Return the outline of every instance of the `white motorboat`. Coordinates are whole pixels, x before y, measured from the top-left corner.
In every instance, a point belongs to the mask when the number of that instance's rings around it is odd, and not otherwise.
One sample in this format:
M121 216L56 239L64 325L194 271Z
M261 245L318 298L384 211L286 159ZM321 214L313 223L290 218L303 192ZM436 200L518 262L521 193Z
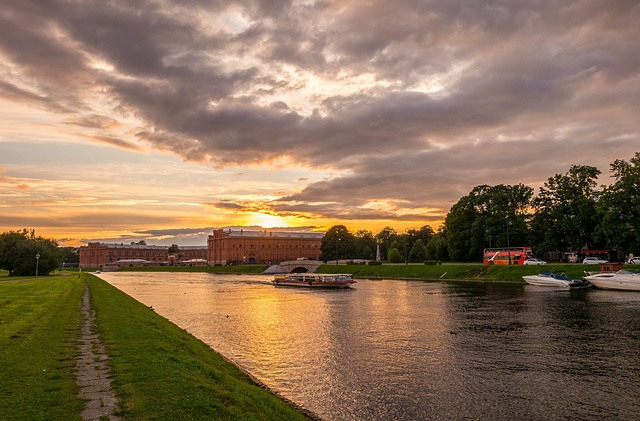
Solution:
M605 289L621 290L636 291L640 291L640 272L632 271L623 269L616 272L604 272L592 274L583 278L598 288Z
M531 285L541 286L556 287L568 289L585 288L589 286L589 283L585 281L572 279L561 273L543 272L537 275L531 275L523 276L524 281Z
M288 274L276 276L271 282L276 286L306 287L317 288L331 288L335 289L346 288L350 288L352 283L356 283L351 274L326 274L304 273L291 273L293 274Z

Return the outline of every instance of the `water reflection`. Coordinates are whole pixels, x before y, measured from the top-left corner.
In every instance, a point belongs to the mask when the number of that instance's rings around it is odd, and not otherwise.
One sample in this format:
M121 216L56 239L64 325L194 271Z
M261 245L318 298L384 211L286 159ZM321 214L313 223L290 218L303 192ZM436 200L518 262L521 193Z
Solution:
M196 274L106 273L102 277L197 336L274 389L328 420L497 419L639 419L640 375L637 363L640 351L640 293L587 290L565 291L520 285L480 283L439 283L359 280L354 291L320 291L274 288L267 277Z

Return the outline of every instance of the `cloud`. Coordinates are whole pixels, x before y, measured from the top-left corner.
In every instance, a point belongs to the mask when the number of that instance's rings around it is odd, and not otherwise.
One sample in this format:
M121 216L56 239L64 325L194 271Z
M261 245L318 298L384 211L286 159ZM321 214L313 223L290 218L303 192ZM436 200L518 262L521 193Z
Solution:
M384 1L186 2L147 1L133 2L52 0L9 2L0 13L0 97L62 114L70 128L87 130L85 138L139 151L143 145L216 167L271 165L285 158L306 168L334 170L338 174L264 205L277 212L341 218L434 220L441 217L453 203L477 184L522 183L538 184L575 163L605 167L616 158L630 158L638 148L639 126L637 112L640 100L639 3L631 1L506 2L430 1L418 0ZM219 208L242 210L247 206L232 202L217 202Z

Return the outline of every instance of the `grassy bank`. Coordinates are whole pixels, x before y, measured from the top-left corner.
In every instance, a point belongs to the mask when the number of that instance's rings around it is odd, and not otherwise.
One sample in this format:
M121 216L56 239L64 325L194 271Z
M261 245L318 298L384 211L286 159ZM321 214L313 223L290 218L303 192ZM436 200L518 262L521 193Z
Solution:
M84 289L76 277L68 276L44 277L36 279L14 278L3 276L0 281L0 397L1 419L14 420L51 420L55 419L80 420L79 414L85 404L77 396L78 389L73 376L76 359L76 342L79 336L81 295Z
M86 275L89 279L93 307L96 312L98 328L112 362L113 386L124 400L123 413L127 419L166 420L214 419L219 420L299 420L308 418L270 392L258 386L249 377L202 342L104 281L90 275Z
M80 307L85 284L89 285L99 330L111 358L113 385L122 400L121 414L131 420L180 420L205 419L228 420L300 420L308 418L286 402L259 386L246 375L202 342L95 276L84 274L80 280L77 275L28 278L0 277L0 419L15 420L78 420L85 403L77 397L78 389L74 377L81 320Z

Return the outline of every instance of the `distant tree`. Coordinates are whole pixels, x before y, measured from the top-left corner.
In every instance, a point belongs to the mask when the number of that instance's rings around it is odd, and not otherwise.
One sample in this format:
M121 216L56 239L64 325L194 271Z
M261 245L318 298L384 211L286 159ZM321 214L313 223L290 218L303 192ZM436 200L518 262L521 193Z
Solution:
M354 258L363 259L374 259L376 251L376 241L371 231L365 230L358 230L354 235L355 247L355 251Z
M422 262L426 260L427 250L425 245L422 239L419 239L415 241L409 253L409 260L412 262Z
M594 238L599 221L599 217L596 211L599 193L596 189L598 176L600 172L596 167L588 166L572 165L566 174L557 174L549 179L539 190L538 196L532 200L532 204L535 211L532 221L532 235L535 252L577 250L585 247L592 248L595 242Z
M336 225L329 228L322 239L321 246L322 260L327 261L331 260L350 259L354 258L356 251L356 243L355 238L344 225Z
M380 246L381 256L385 256L388 255L388 251L392 243L397 239L398 235L395 230L391 227L387 226L374 236L376 240Z
M168 253L171 254L178 254L180 250L179 251L179 246L176 244L172 244L168 249Z
M445 219L444 228L446 232L447 247L450 258L457 261L481 261L483 248L491 246L499 247L528 245L529 239L528 222L530 203L533 192L532 188L520 184L512 186L499 184L495 186L481 185L476 187L467 195L454 204Z
M426 260L436 260L445 261L449 260L448 249L445 231L441 228L438 233L436 233L426 246Z
M404 258L400 252L397 248L390 248L388 252L387 258L390 263L402 263L404 262Z
M598 207L602 220L600 229L613 246L619 247L624 255L629 252L640 255L640 152L636 152L634 157L628 161L617 159L609 168L615 181L609 186L604 188Z
M47 274L60 265L62 254L55 240L44 238L40 236L36 236L34 230L24 229L20 231L10 231L0 234L0 268L8 270L10 276L30 276L36 274L36 267L39 275Z
M435 231L428 225L426 225L417 230L409 230L408 232L411 237L417 241L418 239L422 240L424 245L428 244L431 239L435 236Z
M69 264L75 266L79 265L79 249L76 247L60 247L61 259L64 264Z

